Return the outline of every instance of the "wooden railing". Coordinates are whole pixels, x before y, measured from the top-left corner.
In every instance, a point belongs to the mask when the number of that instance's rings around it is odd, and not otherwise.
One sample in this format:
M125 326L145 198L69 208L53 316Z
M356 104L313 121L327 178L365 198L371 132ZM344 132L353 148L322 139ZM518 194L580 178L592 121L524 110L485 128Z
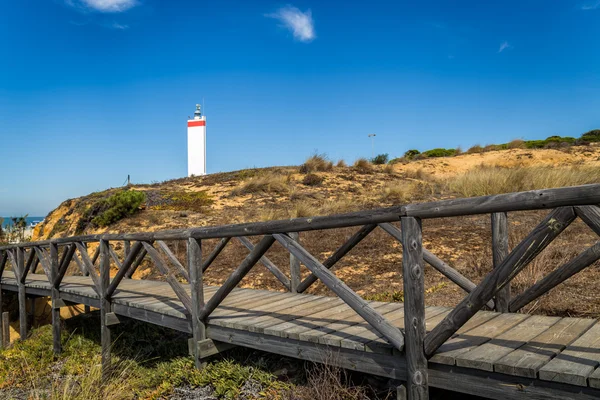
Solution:
M83 275L89 276L100 299L103 359L103 366L110 367L110 340L111 300L123 279L130 279L144 259L150 259L164 277L183 306L191 327L195 360L198 367L202 364L198 348L206 338L206 322L213 312L252 269L257 263L264 265L288 291L302 293L319 280L365 320L406 357L408 374L406 380L410 398L428 398L427 359L478 311L486 306L501 312L516 311L600 258L599 242L516 297L510 299L509 282L578 217L600 235L600 184L589 185L417 204L329 216L176 230L148 233L104 234L64 238L0 247L0 277L8 262L12 265L19 287L21 334L26 336L25 283L28 273L35 273L39 264L52 286L52 317L54 329L54 351L60 352L59 308L64 305L60 297L60 285L72 260L78 265ZM405 331L396 328L333 273L331 268L378 227L402 244L403 258L402 264ZM491 220L494 269L478 284L474 283L423 247L421 219L490 214ZM429 334L425 333L424 278L424 261L465 291L468 295ZM205 303L203 291L203 275L232 239L240 242L250 253ZM298 233L326 229L360 227L357 231L322 263L302 246ZM508 211L552 209L549 215L510 252L508 246ZM290 277L286 276L265 254L276 241L290 253ZM166 241L185 241L187 248L187 267L177 258ZM219 239L215 248L203 259L202 243L207 239ZM111 244L123 241L124 256L122 262ZM111 261L119 268L117 274L110 280L109 270ZM300 263L310 271L310 275L301 281ZM88 252L88 243L100 243L92 256ZM176 275L189 283L190 295ZM248 236L261 236L255 245ZM400 228L395 225L400 220Z

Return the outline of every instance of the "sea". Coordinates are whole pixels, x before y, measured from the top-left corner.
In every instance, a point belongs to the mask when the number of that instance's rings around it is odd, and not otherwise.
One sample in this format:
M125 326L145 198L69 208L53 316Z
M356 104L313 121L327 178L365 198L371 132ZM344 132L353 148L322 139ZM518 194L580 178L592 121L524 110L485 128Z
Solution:
M28 228L33 223L40 222L44 220L44 217L29 217L29 215L26 219L27 224ZM13 224L11 220L10 217L2 217L4 220L2 224L3 227L7 227Z

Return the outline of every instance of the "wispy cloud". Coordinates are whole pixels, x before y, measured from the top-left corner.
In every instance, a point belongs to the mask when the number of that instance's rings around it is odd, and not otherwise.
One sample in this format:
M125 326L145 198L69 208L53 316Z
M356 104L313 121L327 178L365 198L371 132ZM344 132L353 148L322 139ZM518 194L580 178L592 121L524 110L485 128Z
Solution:
M594 10L600 8L600 0L595 0L597 1L593 1L585 3L580 6L580 9L586 11L590 10Z
M89 10L101 12L106 13L117 13L126 11L138 5L140 1L136 0L65 0L66 4L83 10Z
M284 27L291 31L295 39L304 42L310 42L316 38L314 23L310 9L305 12L300 11L298 8L288 5L288 6L281 8L274 13L266 14L266 17L277 19L282 23Z
M505 41L500 44L500 46L498 52L499 53L503 52L505 50L510 49L513 47L506 41Z
M120 30L124 30L129 29L129 25L119 23L115 21L113 23L109 25L110 28Z

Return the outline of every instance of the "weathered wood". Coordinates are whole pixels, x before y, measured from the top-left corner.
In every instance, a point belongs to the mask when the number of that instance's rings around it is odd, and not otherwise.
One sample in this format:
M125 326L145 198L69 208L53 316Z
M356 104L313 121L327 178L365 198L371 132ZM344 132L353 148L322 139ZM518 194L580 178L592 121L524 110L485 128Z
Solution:
M592 205L594 206L581 206L575 207L575 211L578 217L580 217L596 234L600 235L600 206Z
M16 261L17 269L19 277L18 292L19 314L19 326L20 336L21 340L25 340L27 336L27 314L26 309L27 303L26 292L25 283L24 285L25 280L23 277L25 268L24 255L24 248L18 248L15 250L16 256Z
M566 207L581 205L600 204L600 184L578 186L538 190L478 197L447 200L426 203L412 204L402 207L402 215L424 218L436 218L505 212Z
M126 258L130 252L131 248L131 242L127 240L126 240L123 242L124 246L124 254Z
M381 315L371 308L367 302L360 297L315 258L297 243L286 235L277 234L273 235L280 244L293 254L332 291L352 308L372 326L376 329L400 351L404 348L404 336L398 329L390 325L388 321L381 317Z
M129 252L119 270L113 279L106 291L106 296L109 300L112 297L115 291L122 280L125 276L129 269L136 259L137 256L141 251L143 247L142 243L136 242Z
M326 268L330 269L342 258L374 230L378 226L375 224L369 224L371 225L366 225L361 228L354 234L341 246L336 250L337 251L322 263ZM317 276L311 273L308 277L304 279L298 287L297 292L302 293L318 280Z
M289 290L294 293L298 293L298 286L300 285L301 281L300 262L294 255L290 253L290 285ZM298 232L291 232L287 235L298 243L300 237Z
M0 350L6 347L5 343L4 324L3 298L2 279L4 265L6 261L5 254L2 255L0 262Z
M202 271L205 272L216 258L222 251L230 240L232 238L228 237L226 237L221 239L217 245L209 255L202 265Z
M200 342L206 340L205 325L206 321L198 318L205 305L202 266L202 242L189 237L187 244L187 260L189 271L189 276L191 296L192 337L192 354L194 358L196 368L201 369L203 366Z
M509 252L508 231L508 227L507 212L499 212L491 214L492 240L493 262L494 268L499 267L504 259L508 256ZM501 312L508 312L511 294L510 282L496 293L495 302L496 311Z
M82 274L82 276L87 276L89 275L81 260L77 254L78 253L74 253L73 258L78 266L79 269Z
M138 256L129 270L126 275L126 278L131 279L133 275L139 266L140 266L147 254L146 250L143 248ZM150 244L154 243L151 240Z
M437 326L425 337L425 353L430 356L487 302L544 249L576 218L572 207L562 207L554 210L520 243L511 252L500 265L487 275L477 287Z
M259 261L282 283L286 290L291 291L291 282L279 268L269 259L263 255ZM249 250L252 251L254 248L254 246L248 238L244 237L238 237L237 240Z
M86 270L91 279L94 284L93 287L97 294L101 296L101 284L100 279L98 275L95 270L93 262L88 255L87 250L82 243L75 242L75 244L80 253L81 259Z
M513 299L510 304L510 311L515 312L546 293L558 285L600 259L600 242L598 242L559 268L553 271L545 277L537 282L523 293Z
M476 285L453 268L447 264L425 248L422 248L424 260L430 265L464 290L469 293L475 289ZM401 243L402 243L402 231L390 223L378 224L384 231ZM491 309L494 309L495 305L493 300L489 300L486 305Z
M210 339L204 339L196 342L193 338L188 340L188 344L189 352L190 356L194 357L198 354L198 358L203 359L216 355L236 347L236 346L228 343L217 341Z
M37 247L34 247L34 251L36 252L38 260L39 260L43 270L49 282L51 279L51 262L41 248Z
M30 250L27 258L27 262L25 264L21 278L21 281L24 282L29 272L30 271L36 257L36 256L34 249ZM25 251L24 249L24 253L25 255Z
M108 314L112 312L109 298L106 296L110 281L110 243L102 239L99 244L100 260L99 268L100 272L101 297L100 301L101 321L101 348L102 378L105 382L110 375L111 367L111 332L109 327L106 323Z
M188 272L168 246L164 241L157 241L157 243L160 248L171 262L176 268L183 276L189 283L190 277Z
M100 253L100 246L97 246L95 251L91 258L91 262L94 266L96 262L99 257ZM79 240L80 242L84 243L87 241L83 240ZM88 254L86 250L86 256ZM87 249L87 243L86 245L86 249Z
M52 307L51 311L53 339L53 348L54 354L58 354L62 352L61 339L60 307L58 307L58 302L60 299L60 293L58 287L51 285L51 295ZM57 243L50 243L50 270L49 281L53 282L55 277L58 275L59 266L58 247Z
M143 241L142 244L149 255L170 286L189 314L191 314L192 305L190 297L184 289L179 281L174 276L166 265L166 262L161 255L153 246Z
M423 350L423 344L425 336L424 276L421 221L412 217L401 217L402 229L402 239L403 257L402 262L404 297L404 315L407 373L407 391L408 399L429 399L427 359Z
M105 316L105 322L106 326L110 326L117 325L121 322L120 321L117 315L113 312L107 312Z
M596 324L545 365L539 371L539 379L566 383L581 386L587 386L587 379L594 371L600 363L600 324Z
M117 254L112 245L110 245L109 250L111 259L113 260L118 270L122 268L122 264Z
M563 318L557 323L531 340L523 346L513 351L494 363L494 370L500 373L531 378L537 378L537 374L541 367L547 363L583 333L588 330L590 326L594 324L595 320L578 318Z
M73 244L68 246L65 250L63 254L62 261L59 265L59 268L56 275L53 278L53 285L58 288L64 277L69 266L71 260L76 249L76 246Z
M200 321L206 319L225 298L240 282L267 251L271 247L275 240L272 236L269 235L264 237L254 248L235 271L232 273L218 290L205 305L199 316Z
M8 251L4 251L0 256L0 281L3 274L8 258Z
M520 347L549 328L560 320L560 317L534 316L530 317L486 343L456 357L456 365L463 367L475 368L480 370L493 371L495 362L516 349Z
M10 328L9 313L7 312L2 312L1 317L1 327L2 331L1 336L1 344L3 348L7 348L10 344Z

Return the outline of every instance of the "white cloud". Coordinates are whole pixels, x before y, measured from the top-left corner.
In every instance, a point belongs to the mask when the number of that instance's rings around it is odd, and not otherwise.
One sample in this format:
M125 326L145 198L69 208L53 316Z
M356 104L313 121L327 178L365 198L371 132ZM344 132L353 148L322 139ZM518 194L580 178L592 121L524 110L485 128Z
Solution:
M499 53L503 52L505 50L512 48L512 46L506 41L505 41L500 44L500 46L498 52Z
M594 10L600 8L600 0L595 0L597 1L589 2L585 3L581 5L580 9L585 11L590 10Z
M129 28L129 25L123 24L121 24L115 21L108 27L119 30L124 30Z
M274 13L268 14L265 16L272 18L274 18L282 22L284 27L291 31L295 39L304 42L309 42L316 38L314 27L314 23L310 9L305 12L300 11L298 8L288 5L288 6L281 8Z
M126 11L134 7L139 4L138 0L66 0L67 5L85 9L97 11L107 13L116 13Z

